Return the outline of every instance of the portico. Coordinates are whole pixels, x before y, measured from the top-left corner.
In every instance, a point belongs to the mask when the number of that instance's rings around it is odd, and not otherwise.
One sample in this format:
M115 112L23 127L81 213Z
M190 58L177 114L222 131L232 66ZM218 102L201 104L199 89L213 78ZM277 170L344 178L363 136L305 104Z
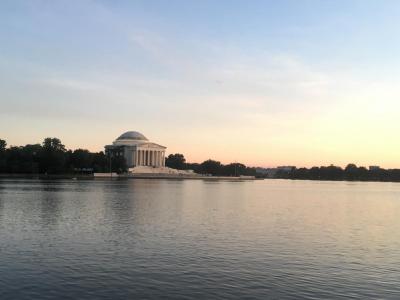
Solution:
M166 165L165 164L165 152L164 150L154 149L147 149L144 147L137 147L137 149L133 151L132 152L132 161L134 162L134 166L153 166L157 167Z

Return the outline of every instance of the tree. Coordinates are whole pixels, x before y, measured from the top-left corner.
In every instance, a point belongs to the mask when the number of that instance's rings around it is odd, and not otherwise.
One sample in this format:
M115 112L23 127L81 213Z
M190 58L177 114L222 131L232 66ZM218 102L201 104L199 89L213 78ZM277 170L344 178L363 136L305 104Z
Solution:
M7 144L5 140L0 139L0 153L4 152L6 149Z
M201 164L201 169L202 173L206 174L210 174L214 176L216 175L220 175L222 170L222 165L219 161L215 161L210 159L205 161Z
M56 138L45 138L43 142L43 148L46 150L54 151L58 151L65 152L66 150L64 145L62 144L60 139Z
M348 180L357 180L357 174L358 169L356 165L352 163L351 163L347 165L344 171L345 173L345 178Z
M119 156L113 156L112 159L112 171L118 173L122 173L127 172L128 169L125 158L125 157L121 155Z
M8 149L7 148L6 163L6 172L9 173L21 173L20 163L21 159L21 154L20 147L13 146Z
M325 180L342 180L343 178L343 170L342 168L331 165L327 167L320 167L319 169L320 175L320 179Z
M186 163L186 169L188 170L192 170L196 173L202 173L201 169L201 165L198 163Z
M227 165L225 165L223 166L222 171L222 175L229 176L233 176L246 175L247 172L246 167L244 164L238 163L231 163Z
M88 168L92 168L93 162L93 154L91 153L87 150L81 149L77 149L70 154L69 163L73 168L78 169Z
M23 173L37 173L39 172L39 168L40 154L42 150L42 146L39 144L29 144L22 147L20 147L21 153L21 168Z
M7 144L5 140L0 139L0 173L6 172L5 171L6 167L6 157L5 152L6 154L6 148Z
M180 170L182 170L186 169L186 159L185 159L183 154L175 153L177 154L171 154L167 157L165 162L166 166L172 168Z
M93 154L93 160L92 165L94 173L95 172L107 172L108 164L108 159L104 153L103 151L96 153Z
M65 166L66 158L65 154L66 150L65 147L58 138L45 138L42 144L42 149L40 157L40 166L39 168L41 173L46 173L53 174L62 173L66 171Z

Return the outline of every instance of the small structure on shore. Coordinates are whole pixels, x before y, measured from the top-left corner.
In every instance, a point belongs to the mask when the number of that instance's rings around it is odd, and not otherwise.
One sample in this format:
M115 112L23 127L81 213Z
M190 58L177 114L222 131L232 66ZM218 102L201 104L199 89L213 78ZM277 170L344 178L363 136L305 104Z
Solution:
M166 147L149 141L144 135L136 131L128 131L119 136L111 145L105 145L105 151L107 155L122 156L124 157L128 168L134 168L140 166L156 167L159 168L165 166L165 153Z
M159 174L178 176L186 175L193 176L198 175L190 171L184 170L178 170L166 167L165 164L165 153L166 147L149 141L144 135L136 131L128 131L119 136L111 145L105 145L105 151L107 155L118 156L124 156L128 169L128 175L143 175L148 174L152 175Z

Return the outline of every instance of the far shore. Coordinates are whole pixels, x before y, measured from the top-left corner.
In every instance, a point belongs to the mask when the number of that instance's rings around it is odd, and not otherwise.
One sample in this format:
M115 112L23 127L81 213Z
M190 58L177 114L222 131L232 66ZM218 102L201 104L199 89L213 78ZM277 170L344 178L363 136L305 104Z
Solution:
M228 176L207 176L203 175L195 176L190 176L158 174L137 174L133 176L130 174L126 174L101 177L96 177L92 174L0 174L0 179L31 179L54 180L70 179L71 180L118 180L141 179L156 179L179 180L202 180L215 181L219 180L230 181L241 181L264 180L280 180L303 181L333 182L376 182L395 183L399 183L400 181L380 180L346 180L342 179L338 180L314 179L301 179L279 178L252 178Z
M259 180L263 178L247 177L219 176L215 176L193 175L189 176L181 175L157 174L125 174L109 176L96 177L92 174L0 174L0 178L11 179L19 178L24 179L41 179L46 180L59 179L94 180L116 180L139 179L179 179L212 180L230 180L234 181L255 180Z

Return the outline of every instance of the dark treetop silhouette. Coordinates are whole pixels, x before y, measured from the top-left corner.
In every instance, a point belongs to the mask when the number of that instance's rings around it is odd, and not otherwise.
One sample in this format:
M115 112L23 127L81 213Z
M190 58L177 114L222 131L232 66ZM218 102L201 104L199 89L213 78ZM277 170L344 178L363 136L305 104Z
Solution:
M110 158L105 156L103 152L92 153L87 150L79 149L73 151L64 149L65 147L58 138L45 138L42 144L30 144L23 146L13 146L6 148L6 142L0 139L0 173L21 174L57 174L76 173L109 172L109 162ZM122 172L126 170L125 162L120 157L111 157L112 163L112 172Z

